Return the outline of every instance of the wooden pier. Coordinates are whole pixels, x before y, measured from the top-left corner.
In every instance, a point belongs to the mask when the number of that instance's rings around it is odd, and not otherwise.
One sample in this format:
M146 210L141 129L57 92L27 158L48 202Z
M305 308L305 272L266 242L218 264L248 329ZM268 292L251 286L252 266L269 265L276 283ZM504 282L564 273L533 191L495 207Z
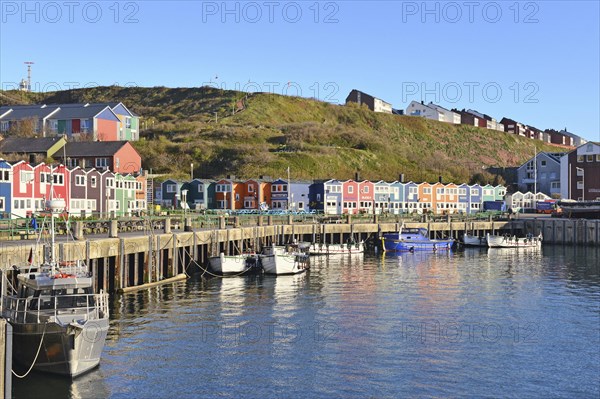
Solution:
M449 218L445 221L428 222L378 221L376 217L369 221L354 222L349 216L335 220L342 223L296 223L290 218L283 224L272 224L271 218L263 221L260 217L254 226L241 226L235 222L229 225L223 219L214 227L203 229L193 229L191 222L179 230L172 230L172 219L165 218L159 231L120 232L116 222L111 224L107 236L85 235L81 226L75 228L78 241L58 242L58 258L66 261L85 260L95 278L95 289L109 292L126 291L132 287L155 283L184 274L189 274L207 266L209 257L221 253L232 254L251 249L259 249L264 245L289 243L295 240L301 242L343 243L350 239L375 242L381 233L397 231L403 225L407 228L427 228L432 238L445 236L460 239L466 232L478 234L543 234L544 244L573 245L600 245L600 221L564 219L538 218L496 221L453 221ZM42 259L43 251L49 248L34 248L34 242L12 242L0 242L0 264L4 267L24 263L33 249L34 259Z

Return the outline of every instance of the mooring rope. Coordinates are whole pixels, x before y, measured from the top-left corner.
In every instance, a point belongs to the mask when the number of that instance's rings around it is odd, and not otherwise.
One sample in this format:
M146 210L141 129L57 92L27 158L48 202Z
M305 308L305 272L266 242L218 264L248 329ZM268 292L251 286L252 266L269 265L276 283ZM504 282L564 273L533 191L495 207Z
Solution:
M32 370L34 366L37 361L43 343L44 335L45 337L46 328L48 323L47 322L44 324L44 328L40 343L38 347L37 352L32 364L31 365L26 373L22 375L17 374L14 370L11 370L12 374L16 377L20 379L27 377Z

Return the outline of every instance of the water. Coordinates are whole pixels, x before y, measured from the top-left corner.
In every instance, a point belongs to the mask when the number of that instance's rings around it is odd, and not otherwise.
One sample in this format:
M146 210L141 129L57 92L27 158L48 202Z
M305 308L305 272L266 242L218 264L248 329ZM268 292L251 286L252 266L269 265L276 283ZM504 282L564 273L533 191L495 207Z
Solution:
M600 248L545 247L542 252L499 250L469 250L452 254L410 254L380 257L372 255L332 258L313 258L310 274L298 276L195 279L174 285L126 295L115 298L110 333L100 368L72 382L37 374L23 381L14 381L14 397L128 398L205 397L229 398L406 397L532 397L599 398L600 390Z

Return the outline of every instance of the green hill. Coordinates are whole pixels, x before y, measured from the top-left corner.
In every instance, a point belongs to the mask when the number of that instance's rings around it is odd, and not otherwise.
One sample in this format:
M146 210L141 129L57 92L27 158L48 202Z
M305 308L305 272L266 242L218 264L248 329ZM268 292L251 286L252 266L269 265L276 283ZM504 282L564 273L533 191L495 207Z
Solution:
M41 94L37 93L0 92L0 103L44 103L121 101L142 117L141 141L133 143L142 156L144 167L156 173L165 173L183 177L188 175L191 162L196 177L216 177L232 174L241 179L260 176L283 177L289 165L294 179L335 178L352 179L357 171L363 179L394 181L402 172L409 181L434 181L442 174L444 181L467 182L476 174L483 174L480 178L491 181L495 177L485 172L484 168L517 166L534 154L534 141L505 133L462 125L455 125L414 117L374 113L364 107L334 105L309 99L261 93L250 95L204 87L200 88L125 88L111 86ZM557 151L555 147L535 141L538 150Z

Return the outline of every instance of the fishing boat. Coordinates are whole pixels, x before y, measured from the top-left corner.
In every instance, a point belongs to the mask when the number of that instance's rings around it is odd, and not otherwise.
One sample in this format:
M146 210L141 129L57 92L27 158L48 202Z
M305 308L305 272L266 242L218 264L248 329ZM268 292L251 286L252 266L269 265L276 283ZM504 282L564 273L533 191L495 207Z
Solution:
M331 255L354 254L359 254L364 253L364 241L356 242L352 241L344 244L335 244L313 243L309 246L308 250L310 255Z
M465 246L480 247L486 247L488 246L487 241L487 237L485 236L480 236L468 234L463 235L463 243Z
M391 233L384 233L381 240L385 251L408 251L412 252L417 251L429 251L433 252L451 250L455 244L455 239L430 239L428 236L428 230L423 228L401 228L399 232Z
M530 234L525 237L519 237L507 235L501 236L493 236L487 233L487 239L488 247L493 248L534 248L538 249L541 248L542 242L542 236L541 232L538 236L534 236Z
M2 273L2 299L1 306L2 316L7 319L13 329L13 358L20 372L19 365L26 371L25 376L33 369L72 377L76 377L98 366L109 327L108 293L93 294L93 278L82 261L70 262L59 262L55 256L54 227L54 217L65 210L65 201L61 199L47 201L46 210L51 216L51 241L50 250L43 262L35 266L30 252L29 265L22 267L13 266L12 270Z
M309 258L309 254L299 250L297 246L277 246L273 245L264 249L264 253L259 256L263 270L267 274L281 275L302 273L309 269L310 265Z
M242 274L250 271L259 269L259 264L257 255L254 253L246 253L238 255L225 255L222 251L219 256L209 258L209 264L214 273L223 275L238 274Z

